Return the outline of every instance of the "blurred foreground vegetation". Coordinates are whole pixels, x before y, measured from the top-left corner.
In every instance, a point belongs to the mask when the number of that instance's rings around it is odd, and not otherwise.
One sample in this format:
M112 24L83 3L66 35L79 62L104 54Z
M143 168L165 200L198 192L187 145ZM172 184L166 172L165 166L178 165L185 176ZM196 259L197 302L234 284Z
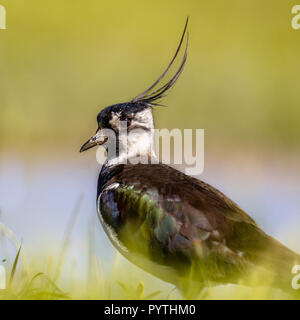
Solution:
M180 292L173 286L160 281L136 267L117 254L112 266L109 271L105 271L102 267L101 259L95 255L93 247L93 233L90 233L90 246L86 256L82 259L88 259L87 277L83 279L76 276L76 272L64 272L65 265L73 220L73 217L67 229L58 257L49 257L43 261L41 256L26 256L20 244L12 265L6 264L7 273L7 290L0 290L0 299L50 300L55 299L157 299L182 299ZM236 285L224 285L203 289L202 293L189 298L196 299L292 299L293 297L279 290L268 287L261 287L257 286L258 273L252 275L254 287L248 287ZM0 230L0 237L16 244L16 239L12 232L2 224Z
M75 277L68 277L68 282L67 289L59 285L53 280L55 277L49 273L38 271L33 268L26 270L19 271L12 279L11 283L6 290L0 290L0 299L44 300L61 299L95 299L116 300L120 299L131 300L140 300L161 299L165 300L174 299L182 299L181 295L176 288L170 289L163 284L153 287L148 275L141 272L137 273L135 268L125 263L118 264L118 259L116 259L111 273L105 275L101 272L100 261L96 264L89 267L94 267L95 277L90 278L89 281L85 282ZM193 299L204 299L208 300L219 299L283 299L292 299L293 297L286 294L284 292L266 287L248 287L232 285L226 285L209 288L205 288L200 295L191 297ZM134 280L127 274L134 273L136 275Z

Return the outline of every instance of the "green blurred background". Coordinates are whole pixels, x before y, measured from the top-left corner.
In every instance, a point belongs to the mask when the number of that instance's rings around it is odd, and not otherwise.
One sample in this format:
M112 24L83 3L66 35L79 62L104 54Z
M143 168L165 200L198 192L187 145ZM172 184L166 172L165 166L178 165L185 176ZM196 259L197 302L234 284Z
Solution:
M107 105L127 101L148 87L162 72L175 52L187 15L189 15L190 45L186 67L176 86L164 101L168 107L155 109L155 120L157 128L205 128L205 170L201 178L219 188L251 214L265 230L295 250L300 250L300 243L297 238L300 221L299 199L300 123L300 83L299 78L300 32L291 28L291 10L297 1L281 0L235 0L111 1L55 0L49 1L27 0L0 0L7 12L7 29L0 32L0 221L11 227L19 239L23 238L23 248L27 255L38 256L40 265L47 264L47 256L57 257L69 219L80 195L84 196L72 235L67 261L66 274L75 268L78 277L86 278L89 258L91 226L95 227L94 254L110 266L115 253L97 221L95 205L97 175L100 170L93 151L79 156L79 148L96 129L96 114ZM0 258L14 255L14 249L4 250L0 242Z
M95 115L102 108L108 105L128 100L143 90L160 74L171 58L181 34L186 16L190 14L190 45L188 61L185 71L176 88L165 101L170 109L160 110L156 119L158 127L205 128L208 135L206 139L215 143L269 148L280 147L298 150L300 133L299 80L300 31L291 29L291 8L297 2L285 0L171 1L107 1L53 0L49 1L19 0L1 0L7 11L7 30L0 32L0 137L2 146L14 147L71 145L75 147L95 125Z

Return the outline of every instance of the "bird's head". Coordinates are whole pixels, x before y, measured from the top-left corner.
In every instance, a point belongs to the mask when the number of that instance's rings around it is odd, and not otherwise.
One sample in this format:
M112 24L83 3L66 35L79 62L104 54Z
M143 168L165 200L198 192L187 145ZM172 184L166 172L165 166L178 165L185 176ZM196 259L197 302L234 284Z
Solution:
M135 135L128 145L126 141L126 149L133 148L132 153L141 153L142 152L141 148L144 149L148 147L148 143L152 143L153 135L152 137L153 121L152 110L154 106L160 105L160 101L173 86L182 72L187 59L188 37L188 33L187 35L186 46L182 60L178 69L168 82L156 89L157 86L165 76L174 62L181 48L186 32L188 21L187 19L179 45L174 56L166 69L158 79L146 90L131 100L130 102L117 104L107 107L100 112L97 117L98 128L95 134L81 147L80 152L85 151L97 145L102 145L107 146L111 140L121 142L130 135L133 131L141 133Z
M108 144L110 139L114 139L118 142L122 141L124 135L128 136L134 131L142 133L143 131L149 133L153 128L152 104L137 102L130 102L113 105L108 107L99 112L97 119L98 127L96 133L81 147L80 152L85 151L97 145Z

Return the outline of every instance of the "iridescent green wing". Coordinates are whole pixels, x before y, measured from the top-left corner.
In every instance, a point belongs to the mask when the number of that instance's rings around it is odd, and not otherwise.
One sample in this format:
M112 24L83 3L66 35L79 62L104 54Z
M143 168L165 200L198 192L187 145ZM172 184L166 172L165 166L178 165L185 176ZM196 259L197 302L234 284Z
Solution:
M118 239L130 254L138 254L160 265L170 267L178 274L184 276L192 269L197 270L199 280L209 278L216 281L238 271L241 272L241 258L227 247L221 238L221 235L212 228L204 213L182 200L178 195L162 194L155 188L144 188L138 185L124 186L120 185L114 188L108 188L102 192L100 200L100 209L103 219L114 231Z
M145 254L150 254L151 249L160 245L166 244L168 240L177 234L180 228L180 223L164 210L160 203L158 191L154 189L149 189L145 190L137 189L133 186L117 186L119 187L105 189L100 196L100 201L99 205L101 214L105 223L111 227L125 246L134 251L138 251Z

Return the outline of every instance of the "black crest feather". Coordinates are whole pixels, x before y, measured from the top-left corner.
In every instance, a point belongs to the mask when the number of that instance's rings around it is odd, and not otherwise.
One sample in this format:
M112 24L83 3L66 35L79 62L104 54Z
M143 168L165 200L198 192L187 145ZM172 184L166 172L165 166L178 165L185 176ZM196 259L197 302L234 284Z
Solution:
M154 91L153 90L160 82L168 72L170 68L173 64L177 57L182 45L186 32L189 18L187 18L182 36L178 47L171 61L165 70L160 76L150 87L130 101L134 103L139 102L152 105L159 105L158 101L165 96L167 91L174 85L182 72L185 64L186 63L188 46L189 33L187 32L186 46L183 58L181 63L178 69L171 79L165 84L158 89Z

